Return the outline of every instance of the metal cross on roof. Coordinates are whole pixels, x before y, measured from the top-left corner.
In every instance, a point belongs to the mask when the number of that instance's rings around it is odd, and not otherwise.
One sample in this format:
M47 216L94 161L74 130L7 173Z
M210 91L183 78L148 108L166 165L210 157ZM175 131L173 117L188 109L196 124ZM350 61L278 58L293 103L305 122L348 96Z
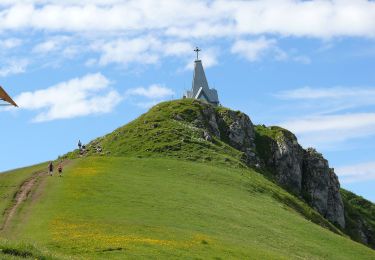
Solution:
M198 59L198 55L201 50L201 48L200 50L197 46L194 50L195 51L197 56L196 59L197 61Z

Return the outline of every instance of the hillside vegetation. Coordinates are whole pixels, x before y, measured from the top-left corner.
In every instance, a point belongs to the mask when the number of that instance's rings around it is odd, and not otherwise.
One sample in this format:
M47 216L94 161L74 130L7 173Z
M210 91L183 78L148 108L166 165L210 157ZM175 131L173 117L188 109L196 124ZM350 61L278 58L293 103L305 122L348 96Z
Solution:
M356 241L367 244L374 248L375 248L375 235L374 237L375 229L375 205L371 202L349 191L342 189L341 191L345 205L346 211L346 232Z
M46 164L17 170L0 175L1 190L8 195L0 198L0 206L4 213L14 204L15 195L26 179L37 178L35 184L7 227L2 230L1 235L8 240L4 242L11 250L0 250L6 256L45 259L116 259L130 258L187 259L375 259L375 251L350 239L344 232L354 237L348 230L358 230L358 227L345 229L336 226L307 204L303 198L279 186L274 174L264 161L271 160L275 141L295 138L293 134L280 128L253 127L247 116L239 112L220 107L216 108L195 100L187 99L161 103L137 119L105 136L98 138L87 144L83 152L76 150L61 157L66 163L63 177L35 174L46 170ZM373 221L372 208L343 192L344 203L349 203L352 210L347 212L349 218L358 223L357 213L367 221Z
M213 136L213 142L205 142L203 135L203 129L193 123L198 119L202 117L202 103L196 100L186 99L160 103L135 120L105 136L96 139L89 143L87 147L87 155L98 155L96 148L100 146L103 151L99 153L100 155L123 156L154 157L164 157L182 159L191 161L200 162L246 167L241 160L242 153L221 140ZM77 158L79 151L67 154L67 158ZM227 110L221 107L220 112L224 114Z
M205 164L165 159L146 158L102 157L90 157L74 161L66 167L63 178L46 176L43 193L35 200L26 203L22 212L15 220L8 236L14 240L35 241L37 246L44 247L53 252L85 259L124 258L144 257L189 259L193 258L240 259L248 258L267 259L327 258L352 259L372 259L375 255L374 251L308 221L292 208L276 197L293 199L289 194L276 185L268 181L261 175L251 170L217 167Z

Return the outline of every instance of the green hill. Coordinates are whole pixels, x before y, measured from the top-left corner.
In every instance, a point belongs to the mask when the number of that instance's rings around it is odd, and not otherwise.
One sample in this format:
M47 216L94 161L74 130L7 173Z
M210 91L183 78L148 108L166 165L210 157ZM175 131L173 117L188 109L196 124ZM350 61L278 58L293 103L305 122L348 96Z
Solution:
M236 142L241 135L233 135L237 130L232 126L235 119L246 123L246 118L241 113L222 108L214 109L221 116L216 128L220 130L220 137L216 136L211 120L207 117L214 108L193 100L182 100L159 104L141 117L108 135L97 139L88 144L85 152L74 151L64 156L65 164L63 177L49 176L44 172L45 164L17 170L0 175L2 196L0 202L1 209L4 213L3 222L19 197L19 190L25 188L25 180L33 180L33 185L27 193L27 199L21 203L1 233L8 241L0 242L0 251L3 257L24 257L46 259L118 259L130 258L185 259L375 259L375 251L352 240L341 230L312 208L300 197L292 194L281 188L254 154L259 153L255 147L243 152ZM245 127L244 143L251 139L251 131Z

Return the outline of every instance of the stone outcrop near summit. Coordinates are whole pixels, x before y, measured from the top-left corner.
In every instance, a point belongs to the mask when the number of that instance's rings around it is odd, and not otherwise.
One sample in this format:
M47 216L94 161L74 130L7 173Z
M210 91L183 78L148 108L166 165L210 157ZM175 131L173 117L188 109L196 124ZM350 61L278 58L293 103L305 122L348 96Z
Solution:
M322 155L311 148L305 150L298 144L297 139L292 133L284 129L277 127L268 128L264 126L255 127L248 116L243 113L226 109L216 109L210 105L202 103L202 113L192 122L194 126L203 129L203 137L207 140L212 140L213 135L243 153L243 160L248 166L262 167L266 167L274 176L277 182L291 192L298 196L303 197L308 204L315 209L323 216L335 225L345 228L344 206L340 193L340 185L336 175ZM176 115L176 120L183 120L183 115Z

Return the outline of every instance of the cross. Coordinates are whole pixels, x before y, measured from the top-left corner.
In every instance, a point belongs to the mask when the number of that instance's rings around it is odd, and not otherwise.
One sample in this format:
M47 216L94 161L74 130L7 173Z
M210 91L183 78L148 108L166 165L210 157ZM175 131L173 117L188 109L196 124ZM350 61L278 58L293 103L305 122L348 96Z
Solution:
M200 51L202 50L197 47L193 50L195 51L197 56L196 60L198 60L198 56L199 52Z

